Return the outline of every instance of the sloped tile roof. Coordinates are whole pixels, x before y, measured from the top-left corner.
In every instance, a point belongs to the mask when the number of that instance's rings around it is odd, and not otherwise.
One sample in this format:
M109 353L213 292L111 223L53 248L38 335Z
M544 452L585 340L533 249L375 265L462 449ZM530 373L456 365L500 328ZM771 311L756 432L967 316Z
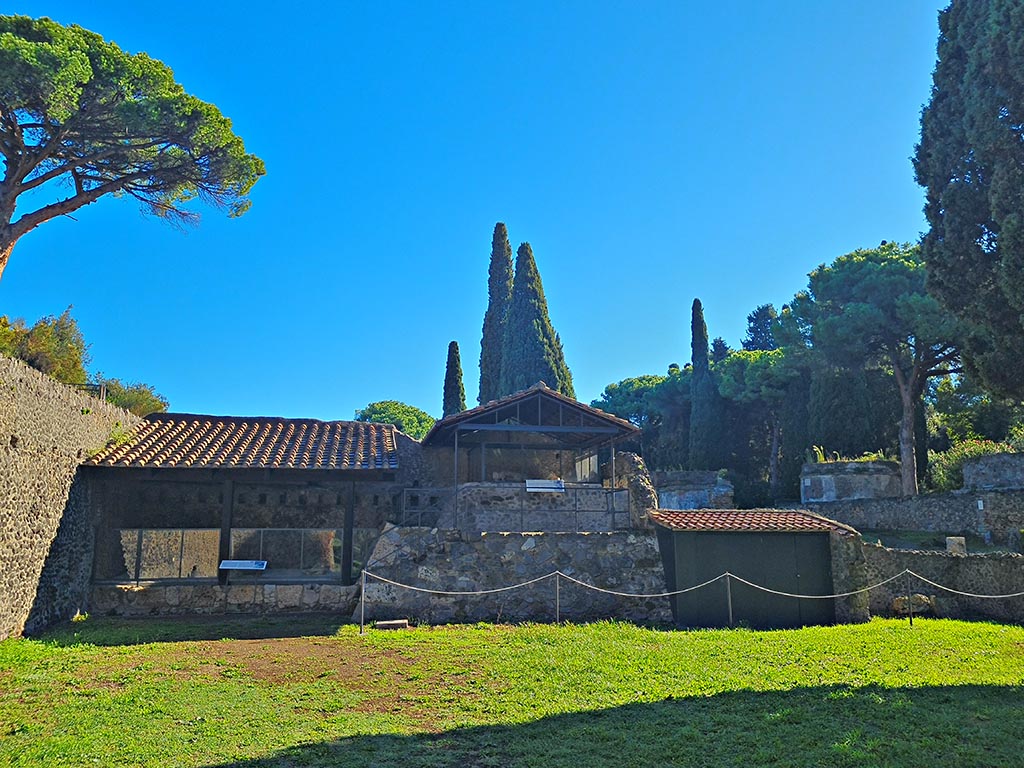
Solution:
M360 422L264 417L235 417L163 413L150 415L145 422L138 426L127 442L107 448L85 463L93 466L156 468L286 468L299 469L392 470L398 468L398 456L393 426Z
M678 531L745 532L806 532L811 533L836 531L853 532L850 527L805 511L777 509L727 510L701 509L697 510L656 510L651 513L651 519L663 527Z
M471 421L485 414L496 411L539 394L561 403L576 411L580 412L609 426L618 427L622 437L633 437L640 433L640 429L627 420L575 400L549 387L542 381L526 389L437 420L421 441L425 445L439 442L439 436L458 424ZM543 426L537 426L537 432L543 432Z

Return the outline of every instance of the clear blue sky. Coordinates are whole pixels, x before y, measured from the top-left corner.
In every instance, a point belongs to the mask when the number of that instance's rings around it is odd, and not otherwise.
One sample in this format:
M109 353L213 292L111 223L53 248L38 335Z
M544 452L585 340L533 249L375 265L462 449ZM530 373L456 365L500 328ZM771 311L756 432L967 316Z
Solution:
M496 221L507 222L513 245L531 242L580 400L591 401L606 384L689 360L689 310L694 296L702 300L710 333L738 347L748 314L758 304L788 302L817 264L882 240L917 241L925 225L910 162L935 58L939 0L651 2L497 2L323 3L319 9L257 2L84 3L79 0L8 0L4 11L81 24L133 52L144 51L168 64L187 91L218 105L269 172L254 188L251 212L236 221L206 209L200 227L183 232L141 215L130 200L103 200L66 219L46 223L20 241L0 282L0 312L33 320L72 305L91 348L94 371L156 386L176 411L346 419L371 400L398 399L439 415L447 343L460 343L468 399L474 404L491 232Z

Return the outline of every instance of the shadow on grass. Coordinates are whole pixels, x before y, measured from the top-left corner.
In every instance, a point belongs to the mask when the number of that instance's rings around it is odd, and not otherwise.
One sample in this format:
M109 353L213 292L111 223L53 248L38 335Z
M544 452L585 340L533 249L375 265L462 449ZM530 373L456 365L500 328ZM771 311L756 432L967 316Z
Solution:
M37 637L40 641L63 647L85 644L101 646L121 646L160 642L232 639L260 639L334 635L340 627L351 623L337 614L319 613L275 614L271 616L207 616L116 618L89 618L83 621L65 623L52 628Z
M1021 766L1018 724L1024 690L1019 686L974 686L906 688L823 686L776 692L735 692L706 697L633 704L605 710L549 716L520 725L470 727L408 736L370 735L294 746L267 757L209 765L205 768L280 768L300 766L463 766L537 766L608 767L670 765L701 766L888 766L929 768L939 765L1002 767Z

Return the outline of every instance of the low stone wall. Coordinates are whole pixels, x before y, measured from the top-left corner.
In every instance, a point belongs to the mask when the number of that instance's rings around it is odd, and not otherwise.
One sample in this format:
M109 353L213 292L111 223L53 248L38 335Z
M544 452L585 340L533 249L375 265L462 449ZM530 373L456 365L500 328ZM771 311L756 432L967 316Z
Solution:
M964 461L963 470L964 488L969 490L1024 489L1024 454L1002 453L972 458Z
M837 461L808 464L803 465L801 472L801 502L805 504L812 502L830 502L840 500L889 498L901 496L902 491L899 465L893 462L873 461L867 462Z
M734 489L731 483L712 471L696 471L690 470L662 471L651 472L651 480L657 490L658 508L678 510L701 509L729 509L734 507Z
M666 591L663 568L654 532L568 533L496 533L474 534L451 530L389 526L379 540L366 570L400 584L431 590L465 592L499 589L531 580L558 570L579 580L605 589L634 594L660 593ZM367 621L402 618L433 623L489 621L554 621L556 616L556 579L552 577L523 588L484 595L436 595L404 589L367 576L365 609ZM582 621L610 618L666 625L672 621L668 598L626 598L600 593L559 578L557 587L560 619Z
M952 535L975 534L1012 549L1020 548L1021 542L1021 530L1024 526L1024 491L956 491L947 493L927 494L909 498L887 499L870 499L804 504L803 508L861 530L905 530L932 531Z
M138 584L99 584L92 588L90 610L94 615L145 616L194 614L261 613L308 611L328 611L350 616L358 600L359 587L327 583L283 584L238 584L220 585L215 582L196 584L177 584L162 582L142 582Z
M4 499L0 516L0 639L38 630L55 621L68 618L85 606L92 560L93 527L85 484L78 476L79 465L89 452L104 446L119 421L125 428L138 422L134 415L68 387L15 360L0 357L0 498Z
M888 549L879 545L865 544L863 548L868 584L874 584L908 569L934 582L958 591L986 595L1010 594L1024 592L1024 556L1011 553L968 555ZM963 619L984 619L1017 623L1024 621L1024 597L1001 599L984 599L959 596L912 578L909 585L912 594L926 595L933 613L939 617ZM907 580L901 578L870 592L870 610L873 615L891 616L897 613L894 606L897 600L906 600Z

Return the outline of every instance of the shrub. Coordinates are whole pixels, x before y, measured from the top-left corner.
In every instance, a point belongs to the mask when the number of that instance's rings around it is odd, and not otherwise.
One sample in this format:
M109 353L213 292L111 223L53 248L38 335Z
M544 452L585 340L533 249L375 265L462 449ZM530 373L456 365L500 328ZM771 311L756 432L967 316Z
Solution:
M1013 445L989 440L972 439L957 443L944 452L929 452L929 485L933 490L942 491L956 490L963 487L963 464L969 458L1000 453L1010 453L1015 452Z

